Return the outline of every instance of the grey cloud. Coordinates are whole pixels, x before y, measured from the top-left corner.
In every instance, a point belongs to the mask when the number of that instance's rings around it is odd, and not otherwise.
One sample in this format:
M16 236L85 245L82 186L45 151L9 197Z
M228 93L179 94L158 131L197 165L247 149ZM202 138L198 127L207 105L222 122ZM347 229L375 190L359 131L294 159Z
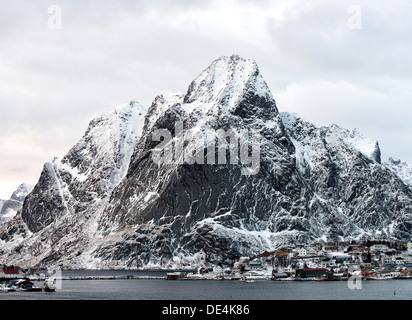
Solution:
M412 44L406 30L410 30L412 26L409 16L411 12L411 5L402 1L398 6L391 2L374 2L358 1L357 4L361 11L362 27L359 31L348 28L348 21L352 14L347 11L353 3L348 1L331 2L327 1L318 1L309 6L303 8L299 6L289 8L285 14L287 18L281 23L268 20L268 29L277 48L283 53L284 61L293 72L304 74L318 74L329 77L334 76L352 77L363 74L401 76L410 77L412 69L407 52L411 52Z

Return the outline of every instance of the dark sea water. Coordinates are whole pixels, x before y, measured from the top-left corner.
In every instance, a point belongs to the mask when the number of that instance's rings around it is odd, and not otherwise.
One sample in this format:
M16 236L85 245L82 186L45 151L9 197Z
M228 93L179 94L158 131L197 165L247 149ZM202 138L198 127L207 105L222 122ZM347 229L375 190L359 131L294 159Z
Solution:
M0 300L216 300L362 300L412 300L412 280L361 281L361 289L349 289L347 281L316 282L312 281L282 281L256 280L252 283L247 283L230 280L219 281L209 280L175 280L153 279L123 279L105 280L62 280L60 289L55 292L12 292L0 294ZM85 276L96 276L127 275L132 274L136 276L165 276L166 271L62 271L62 277ZM40 287L43 283L37 283Z

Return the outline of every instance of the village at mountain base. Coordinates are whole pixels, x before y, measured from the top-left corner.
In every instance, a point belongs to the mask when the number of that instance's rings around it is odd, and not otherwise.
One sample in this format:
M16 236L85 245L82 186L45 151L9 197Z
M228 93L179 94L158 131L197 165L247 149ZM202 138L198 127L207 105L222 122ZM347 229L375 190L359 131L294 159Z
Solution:
M199 268L196 273L178 272L167 273L167 280L186 279L199 279L251 281L258 280L303 280L328 281L349 280L351 276L355 276L359 279L366 280L412 279L412 243L389 239L336 242L323 244L319 243L311 246L300 244L290 247L280 248L272 252L264 252L254 257L242 257L237 261L228 266L218 264L212 268Z
M367 280L412 279L412 243L390 239L351 241L327 243L319 243L312 245L298 244L292 247L283 247L271 252L266 251L253 257L242 257L229 265L217 264L211 268L199 267L196 272L179 271L166 273L164 277L152 277L142 276L146 278L176 280L236 280L246 282L252 282L256 280L303 281L329 281L348 280L355 275L358 279ZM4 292L8 290L54 291L55 287L54 283L55 279L36 274L34 269L26 269L15 266L0 265L0 291ZM61 277L61 280L86 279L137 279L141 277L134 275L121 276ZM43 287L39 289L33 285L33 281L44 281Z

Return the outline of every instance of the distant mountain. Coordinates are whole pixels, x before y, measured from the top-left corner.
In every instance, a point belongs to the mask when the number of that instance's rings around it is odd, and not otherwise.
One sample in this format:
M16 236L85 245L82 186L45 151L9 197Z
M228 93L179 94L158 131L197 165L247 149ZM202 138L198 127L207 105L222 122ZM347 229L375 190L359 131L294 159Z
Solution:
M255 61L234 55L217 59L190 84L186 93L169 97L157 96L147 111L137 101L131 101L92 121L82 139L63 157L45 165L39 181L25 201L21 211L0 229L0 253L4 263L40 267L56 264L69 268L105 268L194 267L205 264L229 263L241 256L250 256L291 244L385 236L403 240L412 240L412 190L393 169L382 163L379 143L365 137L356 130L349 131L336 125L318 127L296 115L278 111L277 105Z
M0 226L6 222L12 219L22 207L24 201L27 196L32 190L24 183L19 186L17 190L14 191L10 199L6 200L0 200Z

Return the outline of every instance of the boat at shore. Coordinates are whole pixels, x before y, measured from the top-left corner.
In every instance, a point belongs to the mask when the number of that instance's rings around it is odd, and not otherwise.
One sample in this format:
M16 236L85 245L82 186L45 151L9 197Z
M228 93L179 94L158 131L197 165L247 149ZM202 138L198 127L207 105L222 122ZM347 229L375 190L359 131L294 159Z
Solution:
M246 280L242 280L239 282L248 283L254 283L254 280L252 279L244 279Z
M15 287L20 291L33 292L37 292L42 291L42 288L40 287L35 286L34 283L28 280L24 279L20 279L12 282Z
M3 292L13 292L17 290L17 287L9 283L2 283L4 284L0 284L0 291Z
M13 280L0 284L0 291L4 293L5 292L14 292L18 291L18 292L22 291L27 292L39 292L43 291L42 287L38 287L34 285L34 283L26 279L15 279L17 280Z
M48 278L44 281L43 286L38 286L28 278L19 278L15 279L9 279L1 281L0 286L0 293L17 292L54 292L56 289L56 278Z

